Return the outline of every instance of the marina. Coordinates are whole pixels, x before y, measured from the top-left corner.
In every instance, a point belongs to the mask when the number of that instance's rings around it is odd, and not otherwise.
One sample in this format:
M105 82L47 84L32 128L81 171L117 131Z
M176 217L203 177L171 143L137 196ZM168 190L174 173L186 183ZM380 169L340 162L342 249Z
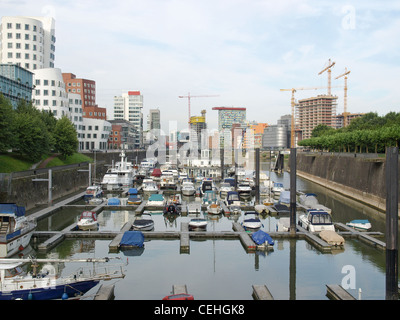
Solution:
M300 299L332 299L332 295L327 295L327 285L340 285L343 278L342 268L349 264L360 270L357 274L357 288L347 290L349 295L357 296L358 288L363 288L362 299L384 299L384 266L378 267L384 256L385 245L383 241L384 219L376 212L369 214L370 208L350 202L334 193L301 178L297 178L299 192L316 192L320 202L332 209L332 218L336 231L346 240L343 246L330 245L314 233L308 231L298 225L295 237L286 231L278 231L278 225L289 215L271 211L260 214L261 230L269 234L275 243L270 251L258 246L241 225L246 210L255 210L254 196L250 202L242 202L240 214L232 214L229 208L220 200L223 212L217 215L208 213L206 204L201 203L199 196L182 197L181 214L171 216L163 214L163 206L147 206L148 195L140 205L108 205L107 200L97 205L91 205L83 201L83 192L29 215L37 220L38 226L33 235L32 248L37 256L44 257L58 255L66 250L70 258L104 256L119 257L127 260L125 278L112 285L115 300L161 299L169 293L172 285L182 283L188 286L195 299L265 299L267 291L275 300ZM120 251L119 244L124 232L130 230L135 219L144 213L150 213L155 225L153 231L144 231L144 247ZM98 230L77 230L78 218L83 211L96 212L99 225ZM368 217L374 227L369 232L359 231L346 225L349 220L348 212L352 212L354 219ZM189 223L193 217L204 217L208 224L205 230L189 230ZM289 174L285 172L281 174L272 173L270 177L288 187ZM161 190L167 200L177 190ZM98 286L87 293L88 299L94 299ZM106 197L125 197L123 193L113 192ZM327 272L322 275L317 270L326 266ZM304 212L299 204L297 218ZM228 279L235 279L235 288ZM310 289L296 290L303 285ZM191 212L195 206L201 212ZM261 290L258 297L254 288ZM364 259L372 260L365 265ZM345 210L346 216L340 216ZM133 286L138 290L129 290ZM294 281L293 272L297 274Z

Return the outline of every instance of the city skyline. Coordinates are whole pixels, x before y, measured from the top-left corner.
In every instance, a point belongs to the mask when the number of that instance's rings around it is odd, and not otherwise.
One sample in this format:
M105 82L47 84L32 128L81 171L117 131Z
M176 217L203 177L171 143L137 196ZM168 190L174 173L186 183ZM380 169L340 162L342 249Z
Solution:
M8 0L0 3L3 16L46 16L55 18L56 39L55 66L65 72L74 72L83 78L96 80L98 107L107 107L107 115L113 120L113 97L132 90L142 91L145 116L152 109L159 108L162 115L162 128L168 131L168 121L177 120L181 130L187 125L188 111L188 99L178 99L179 95L218 95L218 97L191 98L191 115L198 116L204 108L207 112L207 121L210 128L217 128L217 113L212 107L243 107L247 109L247 119L275 124L281 116L290 113L290 92L280 92L280 88L305 87L323 87L327 85L327 74L318 75L330 58L337 63L332 69L332 86L343 86L343 79L333 80L347 68L351 71L348 81L348 111L352 113L361 112L377 112L382 115L395 110L400 97L395 87L399 67L396 59L399 45L395 40L400 31L399 4L394 1L364 1L353 4L343 1L286 1L277 3L270 1L149 1L83 2L35 1L29 2ZM327 93L322 89L296 92L296 100ZM337 114L343 112L343 88L332 88L332 93L338 96Z

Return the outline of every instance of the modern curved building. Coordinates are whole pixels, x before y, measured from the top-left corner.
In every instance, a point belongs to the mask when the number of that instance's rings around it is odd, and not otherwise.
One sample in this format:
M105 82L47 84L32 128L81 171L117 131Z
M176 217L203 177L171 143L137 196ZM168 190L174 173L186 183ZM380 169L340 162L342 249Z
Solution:
M33 92L33 103L38 109L48 111L54 114L55 118L60 118L64 116L70 117L69 106L69 99L65 87L61 70L58 68L46 68L35 71L35 88Z
M33 17L11 16L3 16L1 21L0 32L0 62L7 64L15 64L30 71L45 68L53 68L55 59L55 20L50 17Z

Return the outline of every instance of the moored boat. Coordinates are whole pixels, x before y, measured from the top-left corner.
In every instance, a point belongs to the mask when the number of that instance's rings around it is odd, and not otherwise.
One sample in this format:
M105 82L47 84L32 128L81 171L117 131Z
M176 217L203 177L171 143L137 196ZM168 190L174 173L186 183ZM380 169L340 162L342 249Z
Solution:
M356 219L358 220L353 220L345 224L348 226L353 228L357 230L364 231L369 231L372 227L371 223L366 219Z
M196 192L196 190L193 182L189 181L183 181L182 184L181 191L184 196L193 196Z
M79 220L77 223L77 225L78 229L83 230L93 230L97 229L99 225L97 220L97 216L96 212L92 211L83 211L80 216Z
M245 229L247 231L255 231L261 228L262 227L262 223L261 220L260 220L257 212L245 212L244 215L244 219L242 223L242 225Z
M108 262L109 258L101 259L95 259L92 258L88 259L5 259L0 259L0 300L39 300L64 299L80 297L96 285L102 280L108 280L122 278L125 276L121 266L115 266L105 267L103 263ZM60 277L56 272L54 266L48 263L64 263L66 262L85 262L90 263L91 267L90 269L82 267L72 274L68 276L64 276ZM23 270L22 265L26 263L32 263L33 271L28 273ZM40 271L37 270L38 263L46 263ZM102 263L101 269L97 269L95 263Z
M131 230L144 231L150 231L154 229L154 221L150 213L144 213L140 216L136 217L132 224Z
M103 196L103 191L101 187L97 185L94 185L87 187L84 197L85 202L86 201L90 201L91 199L100 198Z
M324 230L328 230L335 231L334 225L332 221L331 215L327 212L322 210L307 210L307 213L300 216L298 224L311 232L320 232Z
M189 230L205 230L207 227L207 220L204 218L196 217L198 218L192 218L189 222Z
M0 203L0 257L2 258L9 257L22 250L28 246L34 230L37 224L34 220L28 219L25 215L25 207L19 206L14 203Z

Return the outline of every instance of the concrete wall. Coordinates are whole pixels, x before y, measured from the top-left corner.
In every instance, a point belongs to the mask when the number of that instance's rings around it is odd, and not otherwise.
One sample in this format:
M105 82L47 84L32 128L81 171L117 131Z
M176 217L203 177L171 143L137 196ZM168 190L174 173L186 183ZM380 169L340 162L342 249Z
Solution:
M344 195L362 202L369 205L377 208L382 211L385 211L386 207L385 158L379 158L372 159L353 156L354 157L324 154L297 153L297 174L300 176L315 182Z
M36 206L48 203L48 181L31 181L34 179L48 179L48 169L35 169L6 175L2 175L2 181L0 181L0 202L7 202L16 203L21 206L25 206L26 210L30 210ZM75 165L52 168L52 199L56 200L79 191L83 191L89 184L88 173L81 170L88 170L89 166L88 162ZM96 177L96 181L101 181L108 167L114 161L120 161L119 152L98 152L96 155L96 168L92 162L92 178ZM137 155L139 163L146 156L146 152L127 152L126 154L128 161L135 162ZM88 156L94 158L94 153L84 153ZM97 170L95 175L94 170Z

